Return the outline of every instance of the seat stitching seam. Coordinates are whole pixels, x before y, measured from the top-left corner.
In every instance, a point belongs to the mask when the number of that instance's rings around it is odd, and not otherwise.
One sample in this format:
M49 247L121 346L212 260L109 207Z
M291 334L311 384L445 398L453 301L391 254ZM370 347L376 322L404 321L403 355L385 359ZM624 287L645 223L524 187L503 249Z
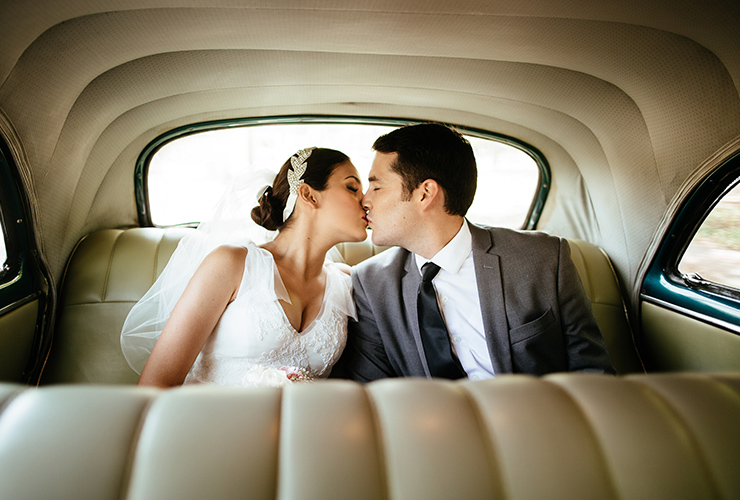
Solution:
M163 231L160 237L159 241L156 246L155 251L153 262L152 275L152 283L156 282L157 276L157 271L159 259L159 255L162 244L165 236L165 232Z
M612 498L617 499L621 498L617 487L606 455L606 451L600 438L594 427L592 422L587 413L576 397L565 387L552 380L544 380L544 382L557 390L564 395L576 410L581 417L587 428L590 436L598 453L603 470L606 476L606 482L610 491L612 492Z
M131 486L133 473L135 465L136 457L141 435L151 408L157 399L157 394L150 397L146 403L142 407L138 421L132 433L131 443L128 450L126 464L121 479L121 484L119 490L121 494L119 498L122 500L128 498Z
M69 307L82 306L89 306L111 304L127 304L139 302L136 300L117 300L115 301L91 302L87 302L73 303L64 305L61 309L63 311Z
M108 264L103 284L103 289L101 295L101 301L105 302L113 262L116 249L120 239L124 231L121 231L116 237L110 252L108 260Z
M628 381L641 388L647 396L659 402L664 409L668 412L676 424L686 436L699 462L699 465L704 474L711 489L713 498L721 498L720 490L718 480L715 476L711 467L708 467L708 460L706 454L700 444L700 441L685 418L682 417L678 409L665 397L657 390L637 378L632 378ZM709 377L704 376L703 378L710 380Z
M373 428L378 459L378 468L381 482L385 486L382 488L383 500L388 500L391 496L390 487L391 487L387 471L388 465L386 458L386 448L384 438L384 434L382 431L382 424L377 405L371 391L363 387L363 392L367 401L371 420Z
M502 469L503 462L499 444L488 426L484 417L482 408L477 399L464 384L461 384L460 389L465 399L472 407L472 411L482 435L486 437L489 445L485 447L485 453L488 457L490 465L494 467L498 482L494 482L494 487L503 499L511 497L508 485Z

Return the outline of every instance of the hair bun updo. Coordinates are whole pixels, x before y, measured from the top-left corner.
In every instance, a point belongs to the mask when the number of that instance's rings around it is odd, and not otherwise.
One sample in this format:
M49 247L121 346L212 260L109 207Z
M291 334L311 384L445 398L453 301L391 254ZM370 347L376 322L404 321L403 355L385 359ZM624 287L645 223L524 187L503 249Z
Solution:
M258 206L254 207L251 212L251 217L254 222L270 231L277 230L282 224L282 213L279 207L274 206L276 201L272 195L273 187L268 185L263 194L259 199L259 203ZM280 215L281 221L274 221L274 215L276 214Z

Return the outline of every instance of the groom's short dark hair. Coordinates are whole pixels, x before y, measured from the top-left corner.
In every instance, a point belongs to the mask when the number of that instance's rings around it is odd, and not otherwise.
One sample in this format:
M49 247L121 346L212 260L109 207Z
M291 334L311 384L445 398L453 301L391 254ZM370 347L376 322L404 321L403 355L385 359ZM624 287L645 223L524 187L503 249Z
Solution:
M475 158L470 143L457 131L450 127L436 123L425 123L401 127L378 138L373 145L374 150L383 153L398 153L397 161L392 165L391 169L402 177L405 195L409 196L424 180L433 179L438 183L445 195L445 209L449 214L464 216L472 203L475 194L477 182L477 170Z

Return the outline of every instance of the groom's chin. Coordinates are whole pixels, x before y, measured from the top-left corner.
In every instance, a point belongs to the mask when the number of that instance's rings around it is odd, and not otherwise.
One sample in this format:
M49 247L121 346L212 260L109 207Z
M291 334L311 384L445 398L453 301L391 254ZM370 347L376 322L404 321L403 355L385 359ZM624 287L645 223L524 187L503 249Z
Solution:
M371 229L370 229L369 233L370 239L373 244L377 246L387 246L387 243L384 242L381 235Z

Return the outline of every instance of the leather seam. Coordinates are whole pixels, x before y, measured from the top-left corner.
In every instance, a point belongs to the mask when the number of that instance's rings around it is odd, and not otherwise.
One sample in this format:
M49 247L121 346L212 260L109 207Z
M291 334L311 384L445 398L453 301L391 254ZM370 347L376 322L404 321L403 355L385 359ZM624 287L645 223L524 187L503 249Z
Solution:
M104 302L107 294L107 291L114 258L117 246L121 237L125 233L122 230L116 237L112 247L109 255L107 268L105 277L103 283L103 287L101 295L101 301Z
M128 499L133 477L137 452L142 432L147 420L148 415L152 406L156 401L160 394L156 394L151 396L142 406L141 412L136 425L132 432L131 441L127 454L127 458L124 470L121 476L120 495L120 500Z
M117 300L113 301L91 302L84 302L69 304L67 304L61 308L62 312L71 307L82 306L90 306L112 304L134 304L138 302L137 300Z
M704 449L701 445L701 441L687 421L673 404L656 389L635 377L628 381L640 387L648 397L658 401L663 408L669 413L675 423L686 436L693 452L712 492L711 498L722 498L718 479L715 475L713 468L708 465L708 459ZM709 377L698 375L702 378L709 380Z
M543 382L555 388L567 398L570 403L581 417L598 453L605 476L605 484L607 484L614 500L617 500L621 498L609 464L604 446L588 414L575 396L565 387L557 382L545 379Z
M160 238L156 246L154 255L152 271L152 283L156 282L157 276L157 271L161 247L163 243L166 233L165 231L162 231Z
M363 392L367 400L369 414L372 422L378 460L378 470L381 477L379 479L382 483L384 487L382 488L383 500L387 500L391 498L390 485L387 469L388 465L386 458L386 448L384 438L382 431L382 424L377 407L371 391L363 386Z
M503 499L511 497L510 489L502 470L501 466L502 462L499 444L490 429L485 420L481 406L473 394L462 384L460 388L464 398L472 408L472 412L476 421L481 434L487 439L487 446L485 446L485 453L488 458L489 462L497 477L497 481L493 481L493 486L496 490L497 496Z

